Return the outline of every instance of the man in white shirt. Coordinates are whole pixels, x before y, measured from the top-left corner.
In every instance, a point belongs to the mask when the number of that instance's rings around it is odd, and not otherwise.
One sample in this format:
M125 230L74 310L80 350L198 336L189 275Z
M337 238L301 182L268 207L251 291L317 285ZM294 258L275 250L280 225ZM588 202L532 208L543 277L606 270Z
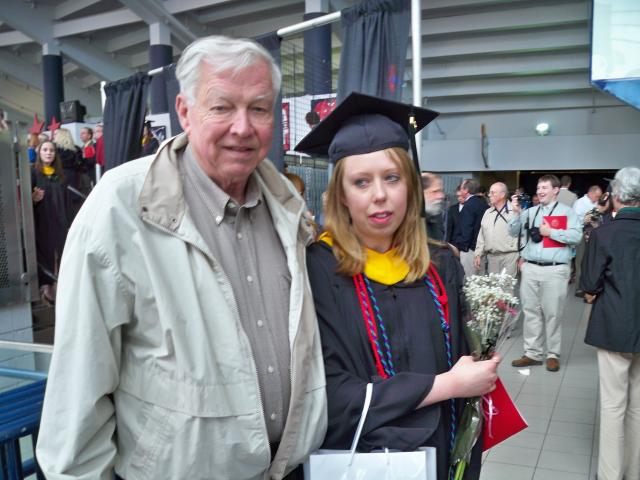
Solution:
M591 210L596 207L598 201L601 197L603 192L601 188L597 185L592 185L589 189L586 195L585 195L575 202L573 206L574 211L578 217L579 221L582 223L586 214Z

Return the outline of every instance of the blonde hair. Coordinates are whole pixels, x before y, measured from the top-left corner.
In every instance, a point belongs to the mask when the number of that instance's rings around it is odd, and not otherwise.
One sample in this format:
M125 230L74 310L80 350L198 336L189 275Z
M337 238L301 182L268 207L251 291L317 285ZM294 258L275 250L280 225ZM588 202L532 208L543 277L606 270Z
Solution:
M382 150L400 168L401 173L407 184L407 209L404 220L394 235L393 244L398 256L408 264L410 269L405 281L410 283L422 277L427 271L430 261L424 218L420 214L422 195L421 181L406 150L397 147ZM325 228L333 238L333 252L338 262L337 273L351 276L363 272L366 260L366 250L354 232L347 207L343 204L344 194L343 186L344 170L344 161L339 161L330 180L327 192L327 207L325 217Z
M75 150L76 146L70 131L65 128L60 128L55 131L53 141L57 146L63 149L70 150Z

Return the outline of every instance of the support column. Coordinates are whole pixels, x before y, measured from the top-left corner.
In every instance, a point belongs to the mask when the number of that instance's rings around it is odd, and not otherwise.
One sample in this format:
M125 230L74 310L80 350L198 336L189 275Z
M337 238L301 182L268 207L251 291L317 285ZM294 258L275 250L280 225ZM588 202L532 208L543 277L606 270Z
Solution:
M64 101L64 91L62 61L60 53L59 47L53 43L47 43L43 45L42 67L43 75L43 93L44 103L45 125L49 125L54 115L59 122L61 118L59 103Z
M155 23L150 25L150 47L149 51L150 65L151 70L172 64L173 59L170 35L170 31L168 27L161 23ZM151 82L150 95L151 113L155 114L160 113L165 113L169 111L166 94L166 84L164 74L153 75Z
M304 32L304 63L305 93L310 94L314 94L331 93L332 70L331 69L331 25L325 25L323 26L314 28ZM309 20L327 14L328 10L327 0L305 0L305 9L304 20Z

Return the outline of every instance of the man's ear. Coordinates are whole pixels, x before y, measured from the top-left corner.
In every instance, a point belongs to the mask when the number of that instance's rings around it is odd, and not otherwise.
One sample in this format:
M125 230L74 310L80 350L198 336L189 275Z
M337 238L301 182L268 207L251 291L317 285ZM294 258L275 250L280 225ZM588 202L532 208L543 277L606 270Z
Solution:
M184 94L181 93L176 96L176 103L175 107L178 118L183 130L188 134L190 129L190 126L188 118L188 114L190 107L189 103L186 98Z

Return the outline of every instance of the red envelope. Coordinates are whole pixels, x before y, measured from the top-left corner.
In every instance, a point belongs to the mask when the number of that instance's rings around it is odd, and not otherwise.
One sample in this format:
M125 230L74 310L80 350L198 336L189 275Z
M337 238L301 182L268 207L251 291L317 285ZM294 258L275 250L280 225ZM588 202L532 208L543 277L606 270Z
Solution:
M543 218L549 225L553 229L567 230L567 216L544 216ZM556 241L549 237L543 237L543 248L561 248L566 246L566 244Z
M482 405L484 413L483 432L483 451L487 450L528 427L528 425L513 402L500 379L498 378L496 382L496 389L489 394L483 396ZM488 401L489 397L491 399L493 415L490 414Z

